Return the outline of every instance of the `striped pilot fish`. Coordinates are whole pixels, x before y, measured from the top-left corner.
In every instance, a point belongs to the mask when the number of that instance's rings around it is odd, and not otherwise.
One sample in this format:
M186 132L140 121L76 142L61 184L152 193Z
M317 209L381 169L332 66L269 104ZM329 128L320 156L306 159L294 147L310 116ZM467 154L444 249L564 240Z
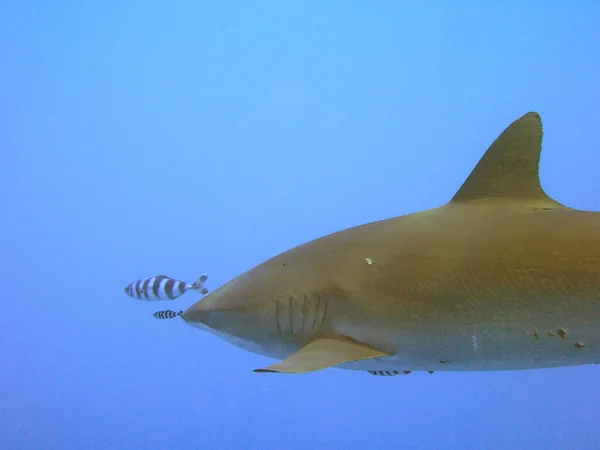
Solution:
M153 314L154 317L158 319L171 319L179 316L183 314L183 311L176 312L174 311L169 310L166 310L162 311L158 311Z
M204 284L207 280L207 275L203 274L195 282L191 284L171 278L165 275L161 275L138 280L127 285L124 290L127 295L136 299L152 301L157 300L173 300L191 289L204 295L208 293L208 289L204 288Z

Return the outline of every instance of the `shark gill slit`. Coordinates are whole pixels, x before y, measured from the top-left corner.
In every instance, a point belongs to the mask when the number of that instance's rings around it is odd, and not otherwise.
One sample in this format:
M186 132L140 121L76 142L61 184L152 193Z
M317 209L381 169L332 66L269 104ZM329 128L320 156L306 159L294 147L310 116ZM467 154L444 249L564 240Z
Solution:
M315 313L313 317L313 322L312 320L311 328L315 329L315 326L317 318L317 312L319 308L320 301L320 297L318 295L316 302Z
M293 309L294 303L293 298L291 295L289 299L288 312L288 318L290 330L290 334L294 336L295 332L293 326Z
M276 310L275 314L276 320L276 324L280 335L284 335L283 334L280 323L280 315L279 311L280 307L280 303L278 300L276 303Z
M302 315L302 329L304 330L306 325L305 324L306 317L307 313L308 297L306 294L303 296Z

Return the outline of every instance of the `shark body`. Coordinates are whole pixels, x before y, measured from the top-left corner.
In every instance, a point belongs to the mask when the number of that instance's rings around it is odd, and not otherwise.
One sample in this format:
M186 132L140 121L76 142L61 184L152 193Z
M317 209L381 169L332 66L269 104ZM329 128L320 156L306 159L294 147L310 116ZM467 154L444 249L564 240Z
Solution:
M529 113L514 122L497 138L451 201L441 207L347 229L307 243L272 258L222 286L186 310L181 317L192 326L205 329L246 350L282 360L257 372L304 373L331 367L367 371L376 374L396 374L405 371L517 370L587 364L600 362L600 213L574 210L548 197L540 186L538 172L542 135L541 119L537 113Z

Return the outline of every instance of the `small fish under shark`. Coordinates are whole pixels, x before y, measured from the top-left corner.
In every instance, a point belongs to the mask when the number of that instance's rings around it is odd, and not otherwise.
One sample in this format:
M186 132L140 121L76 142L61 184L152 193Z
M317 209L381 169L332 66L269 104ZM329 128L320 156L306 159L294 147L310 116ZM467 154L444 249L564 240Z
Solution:
M493 143L449 203L433 209L358 226L311 241L268 260L220 287L187 309L180 317L190 325L211 332L243 349L281 361L255 372L304 373L335 367L386 376L417 371L476 371L533 369L598 363L600 359L600 213L571 209L548 196L541 187L538 173L542 138L541 118L533 111L513 122Z
M129 296L141 300L153 301L160 300L174 300L186 292L192 290L197 291L203 295L207 294L208 290L204 285L208 278L207 274L202 274L195 282L191 284L171 278L165 275L159 275L154 277L150 277L138 280L127 285L124 289L125 293Z

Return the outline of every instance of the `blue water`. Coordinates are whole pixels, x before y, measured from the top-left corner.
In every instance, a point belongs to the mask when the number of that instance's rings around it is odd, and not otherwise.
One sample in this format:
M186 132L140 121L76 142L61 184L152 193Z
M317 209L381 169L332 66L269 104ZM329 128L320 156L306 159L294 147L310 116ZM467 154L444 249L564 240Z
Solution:
M541 113L545 129L541 174L543 188L558 201L576 208L600 211L600 111L600 3L594 1L468 2L383 0L378 2L274 1L7 1L0 20L0 141L1 193L0 438L0 449L392 449L597 449L600 438L600 366L499 373L422 373L386 378L333 369L297 377L251 372L273 361L241 350L179 321L158 321L151 316L158 309L185 309L199 298L192 292L169 304L149 304L124 296L123 287L137 278L164 273L190 282L206 271L211 291L271 256L322 235L359 224L438 206L450 199L491 142L512 121L532 109Z

